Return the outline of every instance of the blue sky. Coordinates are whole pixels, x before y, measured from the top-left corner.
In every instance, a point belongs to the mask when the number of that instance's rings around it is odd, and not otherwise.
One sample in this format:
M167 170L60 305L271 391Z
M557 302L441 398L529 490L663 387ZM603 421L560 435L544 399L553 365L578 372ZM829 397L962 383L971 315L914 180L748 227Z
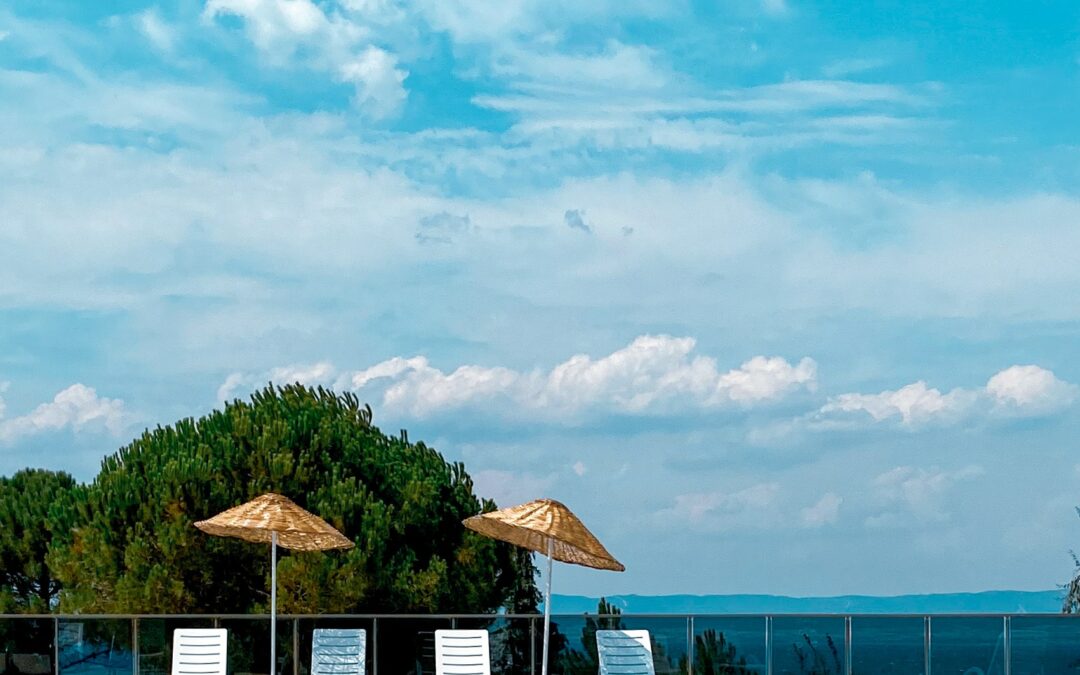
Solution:
M39 464L92 478L100 458L145 428L209 410L268 381L300 381L358 392L389 432L405 427L472 471L479 491L506 505L544 495L566 500L629 567L624 575L560 569L561 592L872 594L1052 587L1070 575L1069 548L1080 547L1080 367L1076 360L1080 323L1080 6L1073 2L800 2L796 0L508 2L353 0L181 0L167 5L14 0L0 12L0 474Z

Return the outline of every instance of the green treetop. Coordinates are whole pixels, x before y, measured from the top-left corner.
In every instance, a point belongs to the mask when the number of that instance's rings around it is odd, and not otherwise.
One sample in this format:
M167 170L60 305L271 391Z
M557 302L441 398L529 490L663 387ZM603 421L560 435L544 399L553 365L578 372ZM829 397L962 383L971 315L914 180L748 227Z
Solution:
M59 603L63 611L102 612L252 612L268 608L269 547L209 536L193 527L193 523L267 492L280 492L329 522L357 544L352 550L323 553L285 553L279 563L278 608L285 612L488 612L505 605L512 611L534 611L536 599L532 561L509 546L470 532L461 525L462 519L495 507L473 495L471 480L461 464L450 463L428 446L383 434L371 422L371 411L353 396L295 385L266 389L197 420L189 419L151 431L106 459L95 481L74 491L79 526L53 544L48 561L63 584Z
M71 492L75 485L74 479L66 473L34 469L29 469L18 472L9 478L0 477L0 613L19 612L48 612L54 603L60 586L46 563L46 556L50 542L56 535L66 533L70 526L71 511L70 506Z

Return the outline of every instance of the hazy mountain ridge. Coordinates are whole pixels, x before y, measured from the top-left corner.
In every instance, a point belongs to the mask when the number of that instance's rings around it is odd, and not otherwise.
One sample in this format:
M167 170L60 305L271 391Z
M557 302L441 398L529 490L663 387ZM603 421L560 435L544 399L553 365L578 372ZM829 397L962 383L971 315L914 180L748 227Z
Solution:
M758 594L714 595L620 595L606 596L608 601L628 614L754 614L773 613L828 614L1019 613L1060 613L1062 604L1062 592L1058 590L1044 591L989 591L983 592L888 596L847 595L831 597L794 597ZM595 613L599 598L554 594L552 603L553 613L560 614Z

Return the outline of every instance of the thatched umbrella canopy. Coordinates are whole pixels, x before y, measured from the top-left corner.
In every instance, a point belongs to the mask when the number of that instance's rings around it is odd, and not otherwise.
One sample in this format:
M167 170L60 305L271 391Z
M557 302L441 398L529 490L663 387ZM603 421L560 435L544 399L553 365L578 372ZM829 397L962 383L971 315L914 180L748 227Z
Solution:
M480 533L548 556L548 571L546 579L544 641L543 646L542 675L548 674L548 645L550 629L552 560L557 560L603 570L624 571L625 567L613 557L570 509L560 502L549 499L540 499L525 504L471 517L462 522L465 526Z
M194 523L197 528L212 535L239 538L250 542L276 545L293 550L308 551L351 548L355 544L319 517L302 508L286 497L273 493L267 493L253 500L225 511L209 519Z
M279 545L293 550L310 551L352 548L354 543L317 516L302 508L286 497L273 493L268 493L248 502L225 511L209 519L193 523L197 528L211 535L237 538L256 543L270 544L272 576L271 586L270 665L271 675L276 675L276 549Z

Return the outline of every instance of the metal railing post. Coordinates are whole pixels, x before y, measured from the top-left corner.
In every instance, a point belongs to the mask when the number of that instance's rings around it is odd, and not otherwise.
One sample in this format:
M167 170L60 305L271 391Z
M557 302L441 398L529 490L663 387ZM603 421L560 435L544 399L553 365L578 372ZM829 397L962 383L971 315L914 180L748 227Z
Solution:
M924 616L924 665L925 675L930 675L932 667L932 618L929 616Z
M773 616L765 616L765 632L766 654L766 675L773 675L773 625Z
M1004 675L1011 675L1011 617L1007 615L1003 617L1003 643Z
M845 671L846 675L852 675L853 670L853 666L852 621L852 616L846 616L844 628L845 634Z
M694 615L688 615L687 620L687 655L688 671L687 675L693 675L694 671L694 660L695 656L694 651L695 645L693 637L694 635Z
M536 617L530 617L529 622L530 646L530 675L535 675L536 671L535 664L536 666Z
M60 675L59 644L59 624L60 618L56 617L53 621L53 640L54 670L55 675Z
M293 627L293 637L292 641L293 649L293 671L292 675L300 675L299 633L299 618L294 618L292 623Z
M378 675L378 667L379 663L378 654L378 618L373 616L372 625L372 675Z
M134 617L131 621L132 643L132 649L133 675L139 675L140 671L140 659L139 636L139 617Z

